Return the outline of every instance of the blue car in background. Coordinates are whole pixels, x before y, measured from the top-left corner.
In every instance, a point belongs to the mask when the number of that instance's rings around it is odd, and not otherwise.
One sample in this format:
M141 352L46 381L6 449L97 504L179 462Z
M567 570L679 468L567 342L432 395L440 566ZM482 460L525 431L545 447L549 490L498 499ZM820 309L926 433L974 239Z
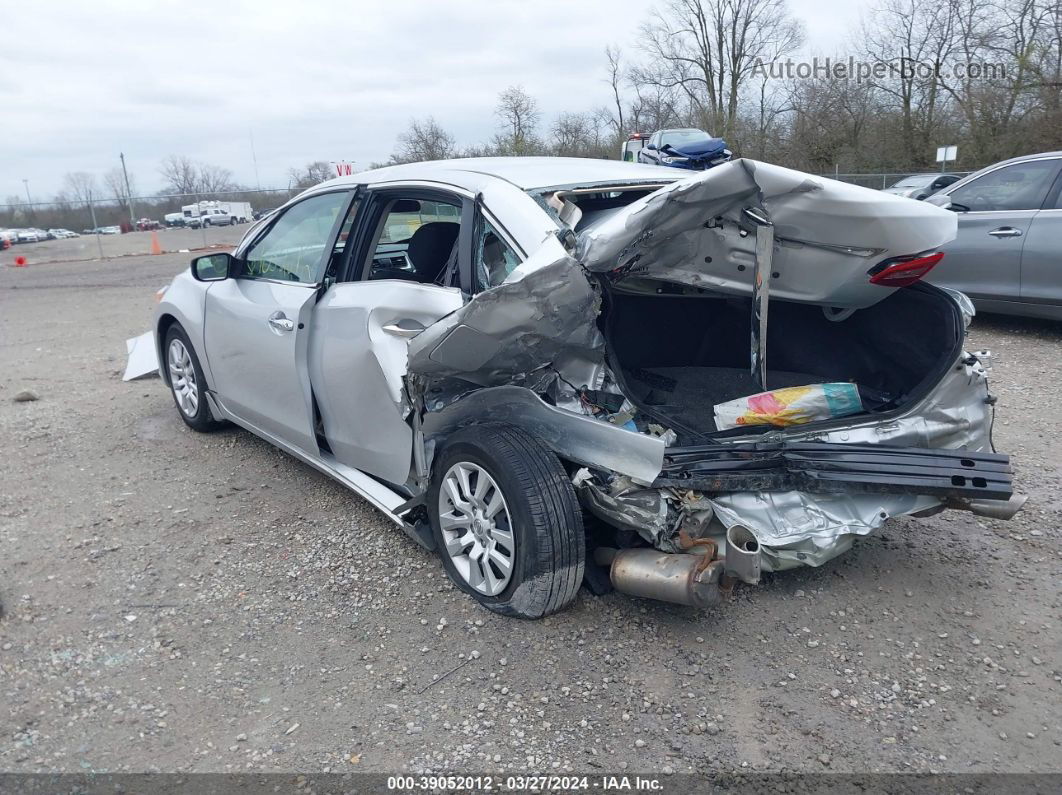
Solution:
M652 134L646 144L638 153L638 162L694 170L704 170L729 161L733 155L723 139L714 137L702 130L691 128L659 130Z

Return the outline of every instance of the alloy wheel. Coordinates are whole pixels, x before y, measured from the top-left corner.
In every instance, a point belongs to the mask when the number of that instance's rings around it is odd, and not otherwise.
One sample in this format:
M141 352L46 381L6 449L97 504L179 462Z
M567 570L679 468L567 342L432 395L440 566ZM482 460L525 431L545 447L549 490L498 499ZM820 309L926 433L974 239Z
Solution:
M179 408L187 417L191 418L195 416L198 410L198 393L195 369L188 350L180 339L173 339L170 343L168 353L168 365L172 390Z
M458 574L475 590L488 596L496 596L504 591L512 576L516 549L510 514L503 494L497 483L485 469L471 462L458 462L449 469L443 478L438 499L438 512L445 550Z

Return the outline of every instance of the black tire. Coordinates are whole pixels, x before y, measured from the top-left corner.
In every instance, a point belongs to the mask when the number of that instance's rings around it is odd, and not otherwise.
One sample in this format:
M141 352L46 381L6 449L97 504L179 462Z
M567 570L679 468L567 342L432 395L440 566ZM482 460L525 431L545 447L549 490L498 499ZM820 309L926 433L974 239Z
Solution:
M212 415L206 395L207 386L204 374L196 353L186 333L178 323L174 323L167 329L163 351L163 365L166 375L166 380L179 415L189 427L198 432L210 432L226 426L227 422L215 419ZM171 349L175 340L179 342L187 353L194 373L195 411L191 413L182 407L170 368Z
M230 226L232 225L236 225L238 220L234 217L230 217Z
M537 619L561 610L574 600L584 576L585 545L581 511L570 480L557 456L532 436L512 425L486 424L466 427L454 433L436 457L431 487L428 494L428 509L435 541L445 570L457 587L476 598L486 608L506 616ZM473 464L485 470L500 489L509 513L514 543L512 572L507 586L497 595L489 596L477 590L461 575L447 551L440 520L439 497L445 475L458 463Z

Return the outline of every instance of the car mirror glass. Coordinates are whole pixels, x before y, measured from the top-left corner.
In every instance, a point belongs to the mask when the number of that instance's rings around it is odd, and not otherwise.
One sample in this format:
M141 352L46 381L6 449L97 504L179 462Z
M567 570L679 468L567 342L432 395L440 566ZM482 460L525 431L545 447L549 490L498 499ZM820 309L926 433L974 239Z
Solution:
M231 254L226 253L203 255L192 260L191 269L194 278L200 281L216 281L228 278L234 269L232 265L235 261Z

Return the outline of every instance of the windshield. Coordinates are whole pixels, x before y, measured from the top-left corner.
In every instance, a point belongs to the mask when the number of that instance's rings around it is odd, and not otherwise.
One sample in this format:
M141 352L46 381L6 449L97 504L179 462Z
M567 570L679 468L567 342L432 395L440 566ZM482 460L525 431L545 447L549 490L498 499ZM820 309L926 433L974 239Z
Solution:
M904 179L894 184L893 187L921 187L930 184L936 175L916 175Z
M707 133L703 131L694 129L685 129L683 130L675 130L663 132L661 136L661 146L669 145L675 147L680 147L691 144L705 142L710 140L711 136Z

